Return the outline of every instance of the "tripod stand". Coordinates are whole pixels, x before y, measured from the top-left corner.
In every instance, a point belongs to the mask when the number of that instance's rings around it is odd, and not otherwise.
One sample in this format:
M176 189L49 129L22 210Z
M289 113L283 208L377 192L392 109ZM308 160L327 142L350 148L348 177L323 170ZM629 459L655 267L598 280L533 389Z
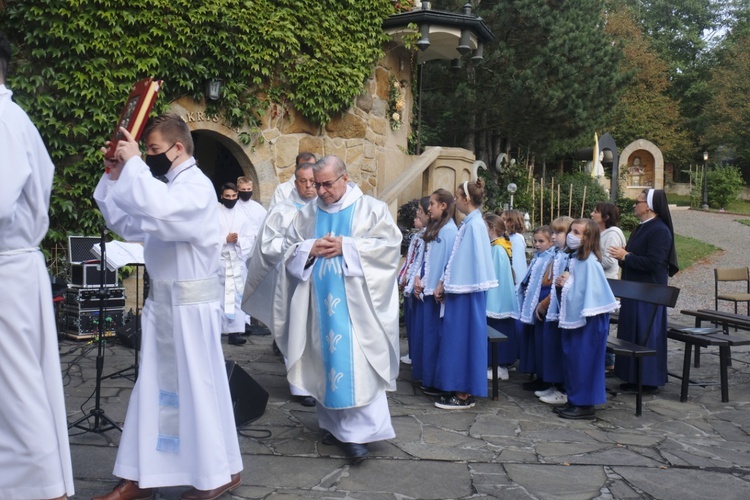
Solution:
M105 241L106 229L103 225L101 229L100 242L101 255L100 262L100 280L98 297L99 301L99 312L96 369L95 400L94 408L77 420L68 425L68 429L75 428L88 432L99 434L115 429L122 431L121 427L106 415L100 404L101 398L101 385L104 359L105 327L105 301L110 295L109 290L105 287L106 279L106 258ZM93 424L89 421L93 418Z

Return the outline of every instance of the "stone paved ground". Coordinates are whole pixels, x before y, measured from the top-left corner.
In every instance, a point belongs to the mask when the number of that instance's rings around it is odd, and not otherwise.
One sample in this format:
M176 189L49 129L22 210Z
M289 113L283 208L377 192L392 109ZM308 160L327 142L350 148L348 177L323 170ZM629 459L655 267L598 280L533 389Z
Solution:
M243 486L234 492L232 498L294 499L298 498L369 499L445 498L564 499L664 499L748 498L750 471L750 352L745 348L735 349L730 375L730 403L721 403L719 386L691 387L689 402L679 403L679 385L673 378L659 394L645 397L643 417L634 417L634 396L619 394L598 409L595 421L564 421L554 416L548 408L519 386L526 378L515 372L501 385L500 400L480 399L472 410L448 412L438 409L411 384L408 368L403 365L397 391L389 396L397 438L371 446L371 459L351 467L336 447L321 445L314 411L289 400L282 362L270 351L271 337L257 335L246 346L225 346L225 356L238 362L271 394L264 416L241 431L240 442L244 459ZM678 274L671 283L684 289L677 309L713 305L713 266L746 264L746 248L750 248L750 227L734 224L731 216L675 211L675 224L679 234L703 236L726 250L694 268ZM119 431L77 434L71 429L71 441L78 498L86 498L110 489L115 482L111 474ZM60 343L69 417L72 421L94 405L90 398L94 385L96 346L67 340ZM102 407L108 416L121 423L133 383L125 378L107 379L102 383ZM111 341L105 350L104 371L108 374L132 365L133 352ZM704 353L701 368L691 372L695 380L718 380L718 359L715 353ZM669 342L670 372L680 372L683 346ZM158 498L177 499L185 487L160 490ZM618 381L610 378L608 385L615 389Z

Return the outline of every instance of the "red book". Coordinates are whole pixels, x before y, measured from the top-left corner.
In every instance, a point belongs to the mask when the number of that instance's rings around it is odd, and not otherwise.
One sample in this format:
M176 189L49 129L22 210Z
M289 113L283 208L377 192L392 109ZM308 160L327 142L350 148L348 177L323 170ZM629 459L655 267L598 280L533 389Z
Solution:
M138 82L134 85L130 93L120 116L118 123L112 136L109 148L106 154L106 158L113 158L119 140L125 138L119 128L124 127L137 142L139 140L151 111L155 103L157 95L162 84L162 80L154 80L151 76Z

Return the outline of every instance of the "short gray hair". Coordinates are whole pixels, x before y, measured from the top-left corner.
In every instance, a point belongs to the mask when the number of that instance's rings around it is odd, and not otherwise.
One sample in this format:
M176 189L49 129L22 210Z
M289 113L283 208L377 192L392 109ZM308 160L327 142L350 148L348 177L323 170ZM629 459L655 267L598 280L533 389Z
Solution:
M314 173L319 173L322 169L328 166L333 166L334 172L335 175L340 176L347 173L347 169L345 163L338 157L334 155L328 155L323 157L314 164L313 169Z

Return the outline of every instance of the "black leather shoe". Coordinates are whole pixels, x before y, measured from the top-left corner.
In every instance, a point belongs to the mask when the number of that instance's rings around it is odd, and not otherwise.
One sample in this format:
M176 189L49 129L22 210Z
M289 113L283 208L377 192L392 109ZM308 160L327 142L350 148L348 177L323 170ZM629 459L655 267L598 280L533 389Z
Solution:
M340 443L337 438L330 433L331 432L327 432L324 436L321 441L323 445L336 445L340 444Z
M228 338L228 343L232 345L242 345L246 343L248 341L242 337L240 333L229 333Z
M342 443L342 446L347 455L351 460L351 464L356 464L360 462L366 458L369 452L368 448L366 444L354 443Z
M595 419L595 410L593 406L574 406L567 409L561 410L558 414L559 417L567 419Z
M561 413L560 412L574 407L573 403L567 402L565 405L553 407L552 411L557 414Z
M302 406L309 407L315 407L316 405L316 400L311 396L300 396L299 398L299 402Z

